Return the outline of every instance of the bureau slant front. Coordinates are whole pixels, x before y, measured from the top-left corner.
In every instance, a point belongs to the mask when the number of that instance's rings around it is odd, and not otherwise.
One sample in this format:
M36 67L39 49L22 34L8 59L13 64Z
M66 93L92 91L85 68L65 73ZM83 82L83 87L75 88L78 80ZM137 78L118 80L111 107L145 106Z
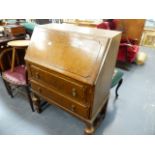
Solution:
M29 80L32 88L33 96L33 102L38 112L41 110L40 105L40 99L46 100L49 104L53 104L62 109L75 116L80 119L86 123L85 134L92 134L95 130L97 126L101 121L104 118L108 101L112 77L114 71L118 49L121 33L116 31L102 30L94 28L79 27L77 26L66 24L48 24L46 25L36 26L32 35L29 47L28 47L25 58L27 66Z

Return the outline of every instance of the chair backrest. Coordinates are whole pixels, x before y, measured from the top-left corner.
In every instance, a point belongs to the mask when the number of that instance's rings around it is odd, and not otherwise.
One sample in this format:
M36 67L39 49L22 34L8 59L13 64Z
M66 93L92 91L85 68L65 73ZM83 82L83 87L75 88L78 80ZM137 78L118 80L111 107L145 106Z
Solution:
M109 22L104 22L102 23L98 25L97 24L97 28L104 29L110 29L110 27Z
M2 72L10 68L11 68L11 64L12 52L12 48L7 48L3 50L2 50L0 54L0 67Z
M2 72L3 72L11 68L12 56L12 48L5 48L5 49L1 51L0 56L0 67ZM16 66L20 65L24 63L24 57L23 53L24 54L23 52L18 52L20 53L19 55L17 51L16 53L15 60L15 66ZM20 50L22 50L21 48Z

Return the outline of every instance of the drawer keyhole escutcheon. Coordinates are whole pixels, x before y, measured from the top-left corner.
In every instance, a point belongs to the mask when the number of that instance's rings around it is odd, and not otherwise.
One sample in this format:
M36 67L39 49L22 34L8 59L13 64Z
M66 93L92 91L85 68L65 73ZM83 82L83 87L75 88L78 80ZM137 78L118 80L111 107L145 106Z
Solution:
M35 77L38 79L40 79L40 76L38 72L35 74Z
M71 107L71 111L73 111L74 113L75 109L75 105L72 105Z

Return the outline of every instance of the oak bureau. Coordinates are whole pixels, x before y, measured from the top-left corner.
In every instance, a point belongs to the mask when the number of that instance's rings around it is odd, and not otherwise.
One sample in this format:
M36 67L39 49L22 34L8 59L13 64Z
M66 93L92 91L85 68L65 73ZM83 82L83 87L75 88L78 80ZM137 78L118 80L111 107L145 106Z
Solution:
M33 96L33 102L38 112L41 110L40 105L40 99L42 98L48 102L49 104L53 104L62 109L77 117L86 123L85 134L92 134L95 130L97 126L101 121L105 114L109 96L109 92L111 84L112 77L114 70L116 61L117 53L121 35L121 33L116 31L101 30L94 28L79 27L74 25L68 24L48 24L44 25L36 26L33 33L29 46L27 50L25 58L28 70L28 75L30 83L32 88Z

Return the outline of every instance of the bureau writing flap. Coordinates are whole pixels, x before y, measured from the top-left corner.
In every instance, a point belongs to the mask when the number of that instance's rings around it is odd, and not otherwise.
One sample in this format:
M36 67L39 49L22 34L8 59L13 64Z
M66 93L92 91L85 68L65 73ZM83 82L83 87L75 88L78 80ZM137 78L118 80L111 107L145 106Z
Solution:
M93 35L88 33L86 34L82 32L84 31L79 31L79 27L77 33L75 25L75 30L70 31L70 29L65 27L63 31L54 27L53 29L45 26L40 26L36 27L33 33L26 55L25 59L34 63L40 65L49 69L55 70L67 75L71 75L78 78L82 79L85 81L89 80L93 78L96 76L99 69L105 53L108 46L109 40L109 38L105 36L99 37L101 36ZM94 29L95 32L98 29ZM62 26L63 28L63 23Z

